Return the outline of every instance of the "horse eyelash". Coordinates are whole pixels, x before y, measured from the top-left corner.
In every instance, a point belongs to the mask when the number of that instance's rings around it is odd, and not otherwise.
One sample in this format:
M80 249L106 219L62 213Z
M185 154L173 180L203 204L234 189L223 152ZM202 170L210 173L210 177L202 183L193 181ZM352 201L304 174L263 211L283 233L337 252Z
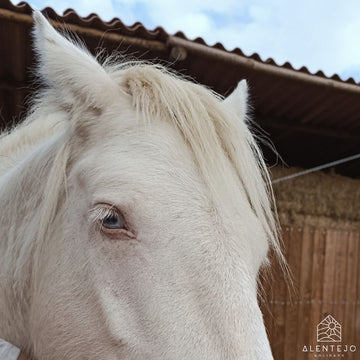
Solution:
M95 207L89 211L89 219L91 223L96 223L104 219L117 213L115 209L111 207L106 208L104 207Z

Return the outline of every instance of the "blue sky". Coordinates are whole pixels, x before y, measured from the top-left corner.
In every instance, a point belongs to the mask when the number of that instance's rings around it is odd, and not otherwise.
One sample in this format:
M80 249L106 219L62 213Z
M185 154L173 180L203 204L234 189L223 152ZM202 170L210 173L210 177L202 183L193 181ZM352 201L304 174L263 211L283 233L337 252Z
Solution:
M238 47L247 55L257 52L264 60L271 56L279 65L289 60L296 69L304 65L311 71L323 70L328 77L336 73L344 79L351 77L360 83L360 0L340 0L304 0L300 1L288 0L139 0L26 0L34 9L41 9L49 5L61 14L66 8L74 8L82 17L94 12L109 22L114 16L119 18L128 26L139 20L149 29L162 25L169 34L181 30L190 38L203 37L209 45L220 42L229 50Z

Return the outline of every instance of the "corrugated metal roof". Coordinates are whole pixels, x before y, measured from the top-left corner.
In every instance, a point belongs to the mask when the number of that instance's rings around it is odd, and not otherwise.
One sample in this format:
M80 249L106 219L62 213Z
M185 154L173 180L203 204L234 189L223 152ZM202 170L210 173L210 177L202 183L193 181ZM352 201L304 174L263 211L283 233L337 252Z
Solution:
M93 28L105 31L109 31L121 34L152 40L159 40L165 42L170 35L160 26L152 30L146 29L142 23L137 22L130 26L125 25L119 18L114 18L108 22L103 21L97 14L92 13L85 17L81 17L72 9L67 9L62 16L58 15L52 8L46 7L43 11L46 15L52 19L60 20L67 23L77 24L84 27ZM296 70L289 61L281 65L277 64L275 60L271 58L263 60L257 52L250 55L245 55L242 50L238 47L230 51L226 49L222 43L216 43L210 47L203 38L199 37L190 40L182 31L179 31L172 36L177 37L229 53L238 55L256 60L256 61L304 73L351 84L356 84L355 80L351 77L346 80L342 80L338 74L334 74L331 76L327 76L320 70L315 73L310 72L305 65ZM17 5L13 5L9 0L1 0L5 4L0 7L20 13L31 15L32 9L30 5L23 1Z
M61 16L49 7L43 11L59 28L63 25L80 36L94 54L99 48L106 48L108 53L118 51L132 57L162 62L225 95L229 93L240 79L246 78L250 86L251 100L255 119L269 134L278 151L289 165L309 167L350 155L360 151L360 86L351 78L343 82L338 75L327 77L320 71L312 75L305 66L296 71L289 62L279 66L273 59L262 60L257 53L246 57L239 48L228 52L221 43L209 47L203 39L188 40L181 31L172 36L159 26L152 30L146 29L140 22L128 27L119 18L105 23L94 13L82 19L74 10L68 10ZM35 64L30 33L32 21L31 17L32 9L27 3L21 3L15 6L8 0L0 0L0 103L2 122L8 124L11 118L25 110L24 98L33 91L31 70ZM347 175L360 176L359 161L337 167L337 171ZM272 153L265 148L265 153L271 163L274 159Z

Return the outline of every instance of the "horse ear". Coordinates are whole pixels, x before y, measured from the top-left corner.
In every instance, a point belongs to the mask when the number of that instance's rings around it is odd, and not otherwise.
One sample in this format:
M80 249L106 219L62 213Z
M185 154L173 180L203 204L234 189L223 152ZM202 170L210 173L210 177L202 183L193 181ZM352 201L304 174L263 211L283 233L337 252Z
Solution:
M235 89L228 97L223 100L223 104L227 107L232 109L241 119L245 120L248 108L247 104L248 96L248 88L246 80L241 80Z
M64 93L71 93L71 97L78 97L92 104L97 103L106 99L104 89L109 87L112 82L105 70L87 50L59 34L39 11L34 11L33 16L35 24L34 33L35 49L38 54L40 59L39 74L43 81L51 87Z

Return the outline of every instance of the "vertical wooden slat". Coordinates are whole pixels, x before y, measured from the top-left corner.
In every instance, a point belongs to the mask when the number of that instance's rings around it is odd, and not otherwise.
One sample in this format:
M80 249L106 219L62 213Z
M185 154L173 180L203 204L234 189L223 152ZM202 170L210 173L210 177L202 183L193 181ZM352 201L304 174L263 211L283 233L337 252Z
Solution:
M298 318L297 303L298 294L296 294L296 298L292 301L286 301L286 308L285 331L284 337L285 339L284 350L284 359L288 360L296 359L297 348ZM299 288L301 269L302 233L295 230L295 228L291 228L290 234L291 242L289 248L288 260L291 265L292 274L293 274L294 285L296 289L300 289Z
M296 353L299 360L307 358L307 354L301 351L303 344L309 343L309 333L311 325L310 322L311 296L312 282L311 284L312 277L311 277L313 246L313 234L310 227L304 227L303 229L299 228L297 231L301 233L302 237L301 262L300 265L300 277L298 305L298 320L297 318L298 326L297 325L298 331Z
M356 303L357 299L357 281L359 274L357 267L359 260L359 238L355 233L350 232L348 239L347 253L346 256L347 260L346 275L346 287L344 296L345 306L345 311L343 324L343 336L345 336L346 342L349 344L355 344L359 342L359 338L356 338L356 316L357 307ZM355 354L348 358L352 359L356 359Z
M313 229L314 235L313 241L314 241L313 255L312 272L312 282L311 305L312 309L311 314L311 321L309 341L310 344L316 342L317 330L315 325L319 323L322 319L322 299L324 279L325 246L326 235L324 229Z
M282 270L278 263L276 263L272 278L272 282L270 286L271 299L271 303L269 307L270 312L268 321L269 325L268 331L270 331L269 336L272 347L273 355L275 359L282 359L284 351L284 344L286 305L285 307L288 288ZM284 248L283 250L286 257L288 253L290 241L289 240L290 228L284 226L282 233L284 244Z
M356 308L356 312L355 316L356 318L355 323L355 327L354 331L356 334L355 344L357 342L358 352L360 351L360 233L358 233L357 236L357 244L358 242L357 250L357 254L356 258L357 264L357 273L356 271L357 277L357 287Z
M343 343L347 343L348 336L348 332L344 323L345 315L346 288L346 282L347 252L348 238L349 236L347 231L336 231L335 244L336 253L335 254L335 265L334 288L334 294L333 298L334 302L334 309L332 314L337 321L341 324L342 328L342 335Z
M324 281L323 285L322 306L322 319L328 315L333 313L334 306L333 305L334 291L335 269L336 265L335 261L336 249L336 230L327 230L326 233L325 258L324 269Z

